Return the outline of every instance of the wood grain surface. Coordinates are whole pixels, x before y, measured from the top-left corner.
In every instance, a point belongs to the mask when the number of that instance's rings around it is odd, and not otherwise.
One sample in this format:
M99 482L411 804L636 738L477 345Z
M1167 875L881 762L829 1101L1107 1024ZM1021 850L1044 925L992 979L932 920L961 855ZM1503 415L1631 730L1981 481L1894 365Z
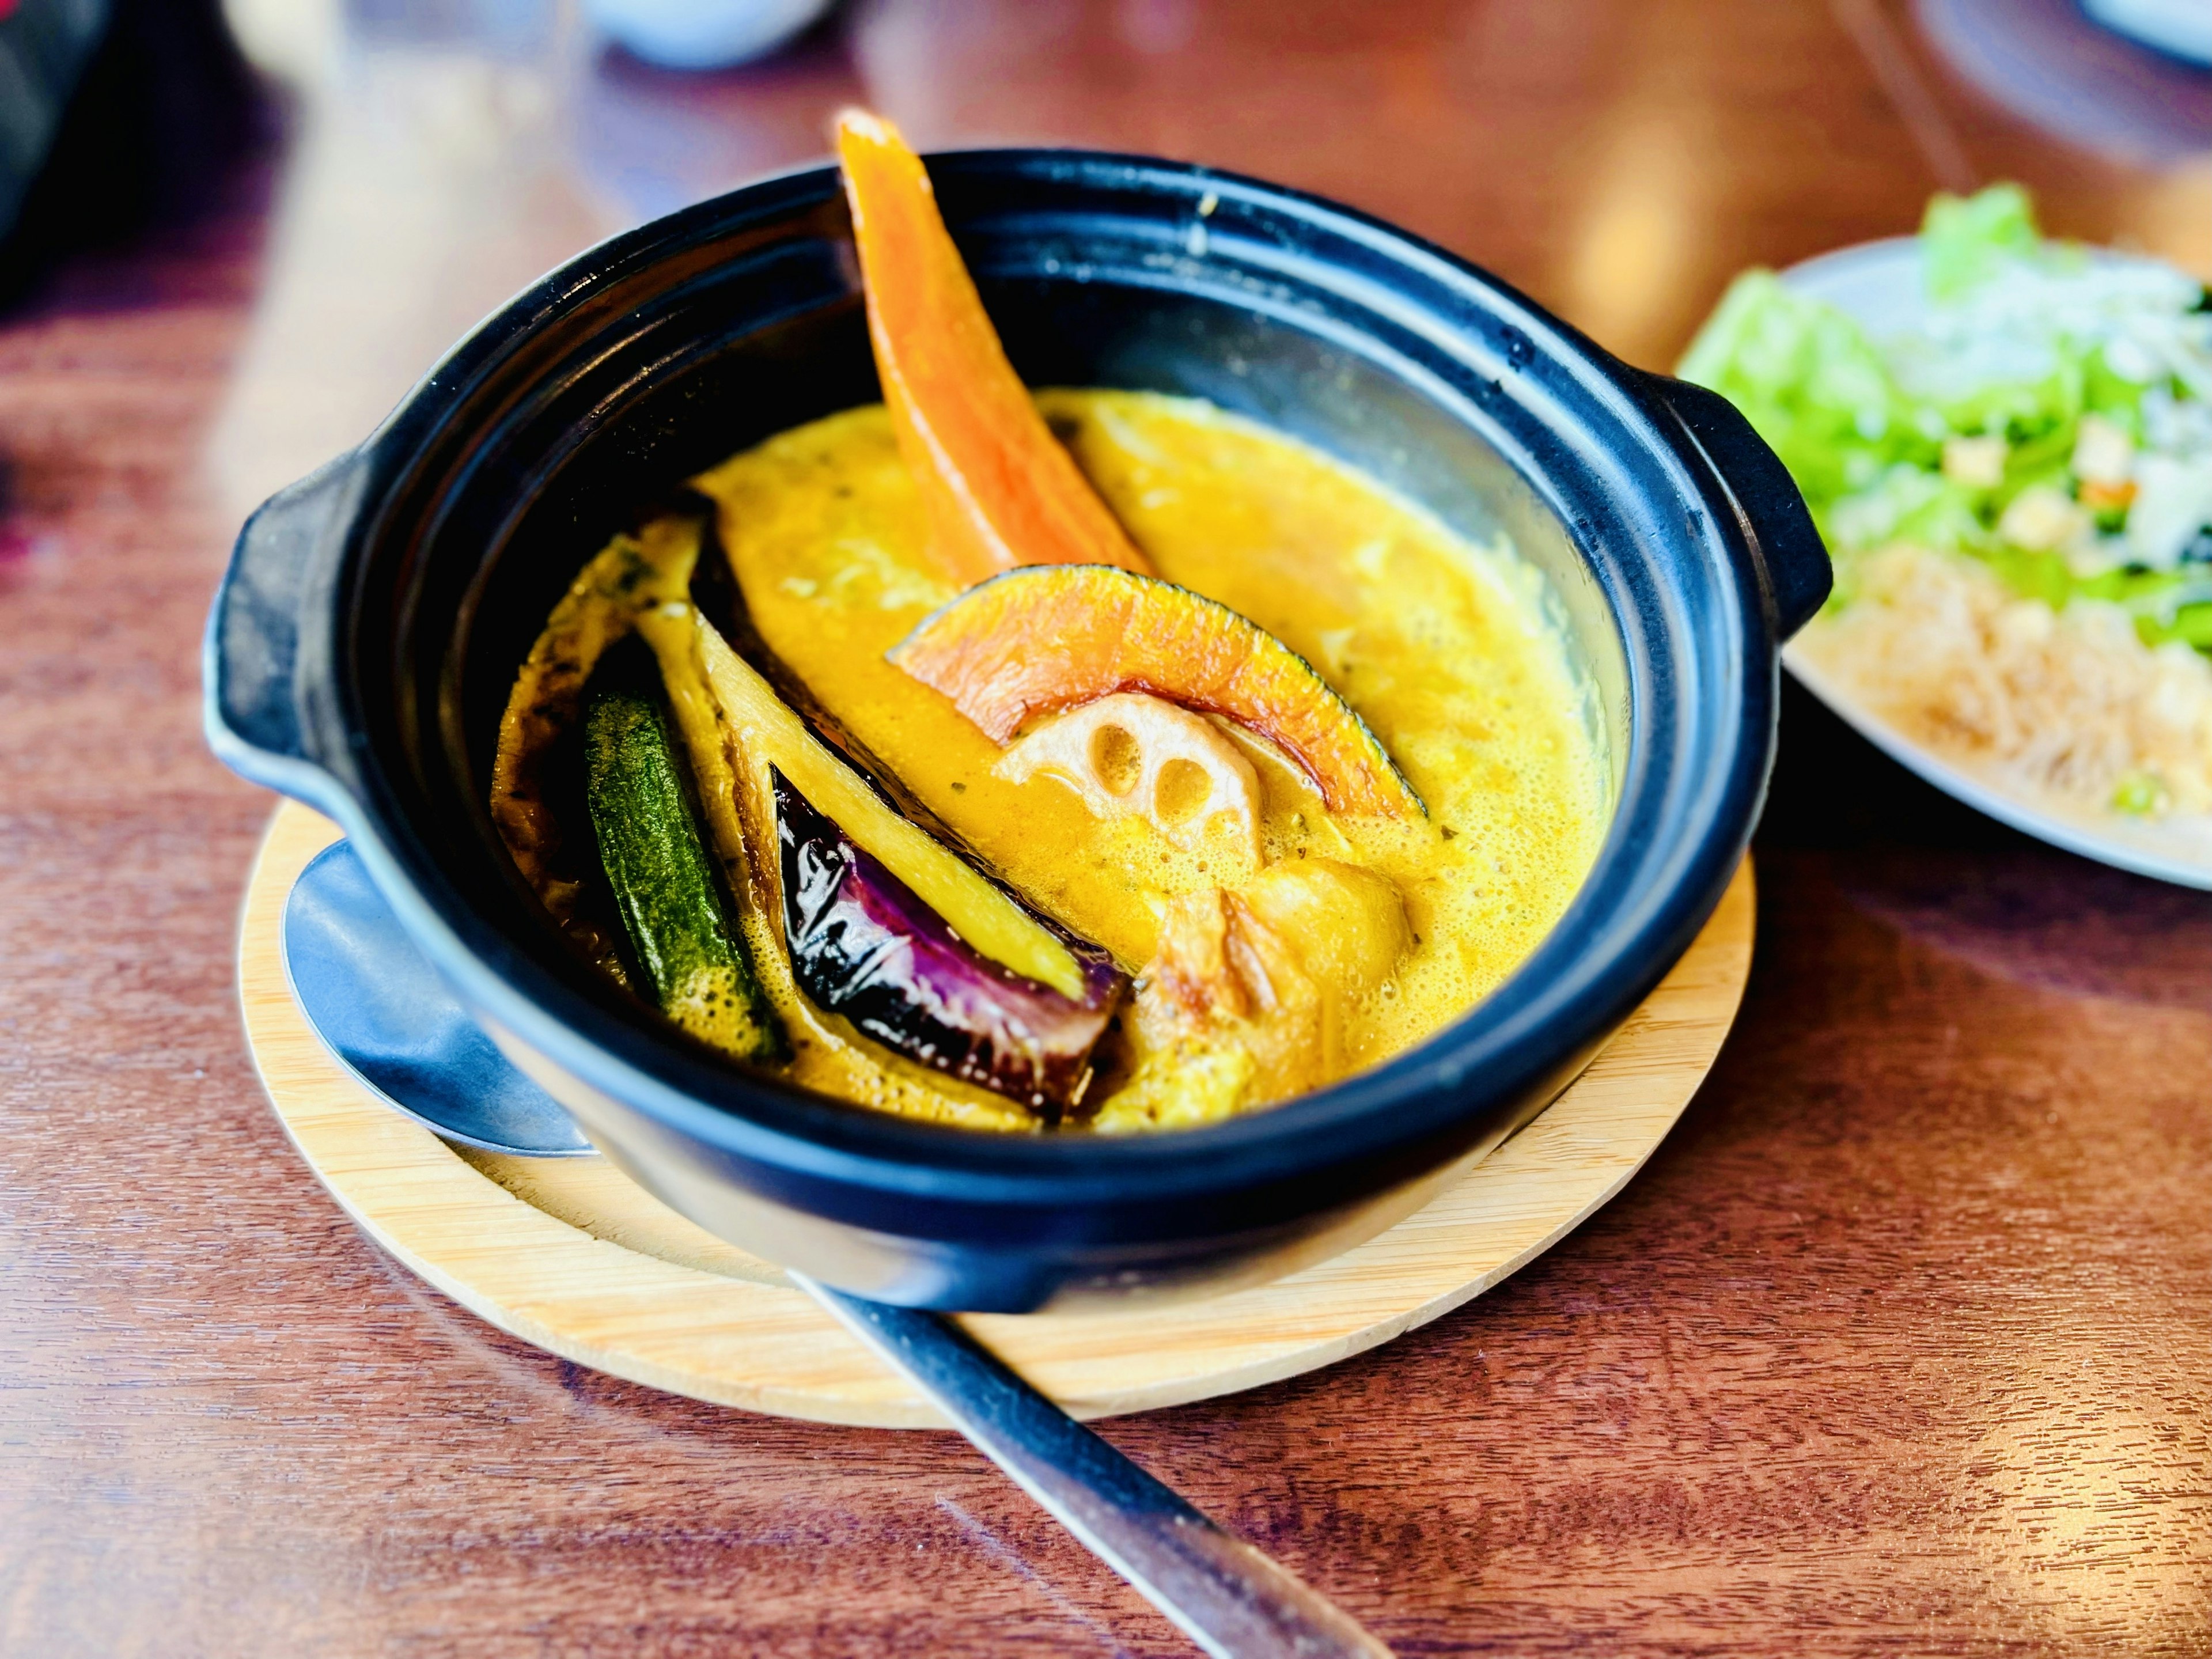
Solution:
M292 994L283 959L283 912L299 872L339 833L335 823L289 802L278 810L256 855L241 916L238 977L246 1034L262 1082L301 1155L357 1224L419 1275L502 1330L598 1370L706 1401L816 1420L880 1427L945 1427L945 1417L769 1262L710 1234L667 1207L603 1158L528 1159L455 1149L395 1111L331 1056ZM1540 1117L1442 1194L1376 1238L1278 1281L1200 1301L1060 1315L968 1317L968 1328L1038 1389L1085 1419L1188 1403L1282 1380L1370 1350L1460 1306L1540 1256L1620 1189L1662 1140L1708 1073L1739 1006L1751 958L1755 887L1747 862L1692 946L1599 1056Z
M293 143L200 219L73 259L0 320L0 1654L50 1656L1180 1655L1176 1634L951 1435L840 1429L731 1412L596 1376L493 1330L385 1257L303 1172L252 1078L231 986L240 884L270 804L210 761L197 734L198 636L245 489L286 434L356 436L437 349L435 307L482 306L605 223L818 151L823 113L866 94L929 144L1037 137L1168 151L1329 191L1478 258L1642 362L1664 364L1733 269L1907 228L1937 183L2021 177L2064 232L2133 240L2212 270L2212 166L2108 161L2013 118L1948 70L1906 9L1869 0L1497 0L1478 3L895 0L850 9L794 55L750 71L682 82L584 52L532 71L525 8L424 4L356 8L362 34L292 46L322 88L292 94ZM1950 806L1795 695L1759 852L1759 945L1741 1018L1705 1089L1634 1183L1561 1246L1486 1297L1380 1350L1249 1394L1107 1423L1108 1437L1330 1594L1405 1654L2176 1655L2212 1652L2212 902L2045 850ZM418 120L472 189L497 161L489 109L529 123L531 173L492 215L310 176ZM426 276L373 281L376 216ZM334 244L361 270L349 286L296 275ZM469 18L526 20L477 48ZM341 8L251 6L240 14L337 17Z

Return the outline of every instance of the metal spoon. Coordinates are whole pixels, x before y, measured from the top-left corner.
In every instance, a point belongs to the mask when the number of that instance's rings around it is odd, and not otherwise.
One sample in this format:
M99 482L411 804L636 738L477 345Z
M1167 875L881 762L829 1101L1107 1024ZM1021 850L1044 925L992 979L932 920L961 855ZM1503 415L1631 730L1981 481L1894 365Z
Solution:
M1340 1610L1260 1551L1229 1533L1065 1413L941 1315L869 1302L790 1272L787 1276L934 1403L957 1429L1084 1544L1211 1654L1231 1659L1294 1654L1312 1659L1387 1658L1389 1650ZM451 1139L518 1156L568 1157L592 1151L563 1109L507 1060L474 1024L390 913L349 845L341 841L318 855L302 872L287 901L282 933L287 975L312 1024L351 1073L395 1109Z
M532 1157L586 1157L596 1152L563 1108L504 1057L451 994L389 908L349 842L340 840L317 855L301 874L286 902L282 932L283 960L293 992L322 1040L356 1079L393 1108L447 1139L489 1151Z

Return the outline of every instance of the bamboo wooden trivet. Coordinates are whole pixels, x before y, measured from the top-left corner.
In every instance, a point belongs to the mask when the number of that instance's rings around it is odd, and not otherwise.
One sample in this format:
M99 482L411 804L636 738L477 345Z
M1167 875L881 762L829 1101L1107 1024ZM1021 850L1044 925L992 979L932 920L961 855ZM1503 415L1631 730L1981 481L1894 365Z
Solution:
M337 832L324 817L289 802L273 818L250 878L239 942L241 997L249 1043L276 1112L311 1167L361 1227L410 1269L495 1325L567 1358L659 1389L763 1412L854 1425L932 1427L941 1419L769 1263L710 1235L659 1204L601 1158L526 1161L454 1148L378 1101L325 1050L289 990L279 946L283 905L299 872ZM1544 1252L1620 1189L1672 1127L1712 1064L1737 1009L1750 966L1754 889L1747 860L1702 935L1607 1049L1540 1117L1425 1208L1369 1243L1289 1279L1206 1301L1108 1313L967 1317L978 1337L1077 1416L1095 1418L1194 1401L1273 1382L1358 1353L1458 1306Z

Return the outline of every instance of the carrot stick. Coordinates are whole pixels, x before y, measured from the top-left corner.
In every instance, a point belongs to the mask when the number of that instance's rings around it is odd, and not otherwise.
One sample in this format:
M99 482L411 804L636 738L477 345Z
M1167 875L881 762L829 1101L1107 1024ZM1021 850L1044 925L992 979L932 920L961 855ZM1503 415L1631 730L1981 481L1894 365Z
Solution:
M1151 566L1046 425L1009 362L967 269L944 223L923 164L890 123L861 110L848 109L837 118L838 149L860 252L873 351L900 447L925 503L933 552L953 578L969 585L1014 567L1053 563L1109 564L1149 574Z

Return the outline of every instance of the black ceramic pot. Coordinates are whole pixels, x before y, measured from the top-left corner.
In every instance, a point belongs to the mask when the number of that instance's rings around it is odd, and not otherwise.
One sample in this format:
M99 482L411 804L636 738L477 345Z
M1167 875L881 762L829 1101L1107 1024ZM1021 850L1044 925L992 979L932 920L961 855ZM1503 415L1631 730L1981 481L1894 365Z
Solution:
M942 207L1024 380L1196 394L1339 455L1478 538L1504 533L1541 570L1592 688L1589 718L1611 758L1615 817L1595 866L1563 920L1516 975L1453 1027L1391 1063L1310 1097L1206 1129L1137 1138L989 1136L911 1123L750 1077L677 1035L568 951L507 857L485 808L496 722L519 664L564 585L643 501L769 434L878 397L838 177L823 167L763 182L613 239L544 280L466 339L361 448L273 499L244 528L210 623L205 684L210 740L235 770L336 817L406 927L502 1047L572 1110L603 1151L674 1207L747 1249L872 1298L929 1307L1024 1310L1091 1296L1220 1288L1289 1272L1380 1231L1545 1106L1677 958L1717 904L1758 816L1775 743L1777 647L1827 592L1827 560L1786 472L1729 405L1708 392L1629 368L1480 270L1368 218L1299 193L1175 163L1070 151L945 155L930 164Z

